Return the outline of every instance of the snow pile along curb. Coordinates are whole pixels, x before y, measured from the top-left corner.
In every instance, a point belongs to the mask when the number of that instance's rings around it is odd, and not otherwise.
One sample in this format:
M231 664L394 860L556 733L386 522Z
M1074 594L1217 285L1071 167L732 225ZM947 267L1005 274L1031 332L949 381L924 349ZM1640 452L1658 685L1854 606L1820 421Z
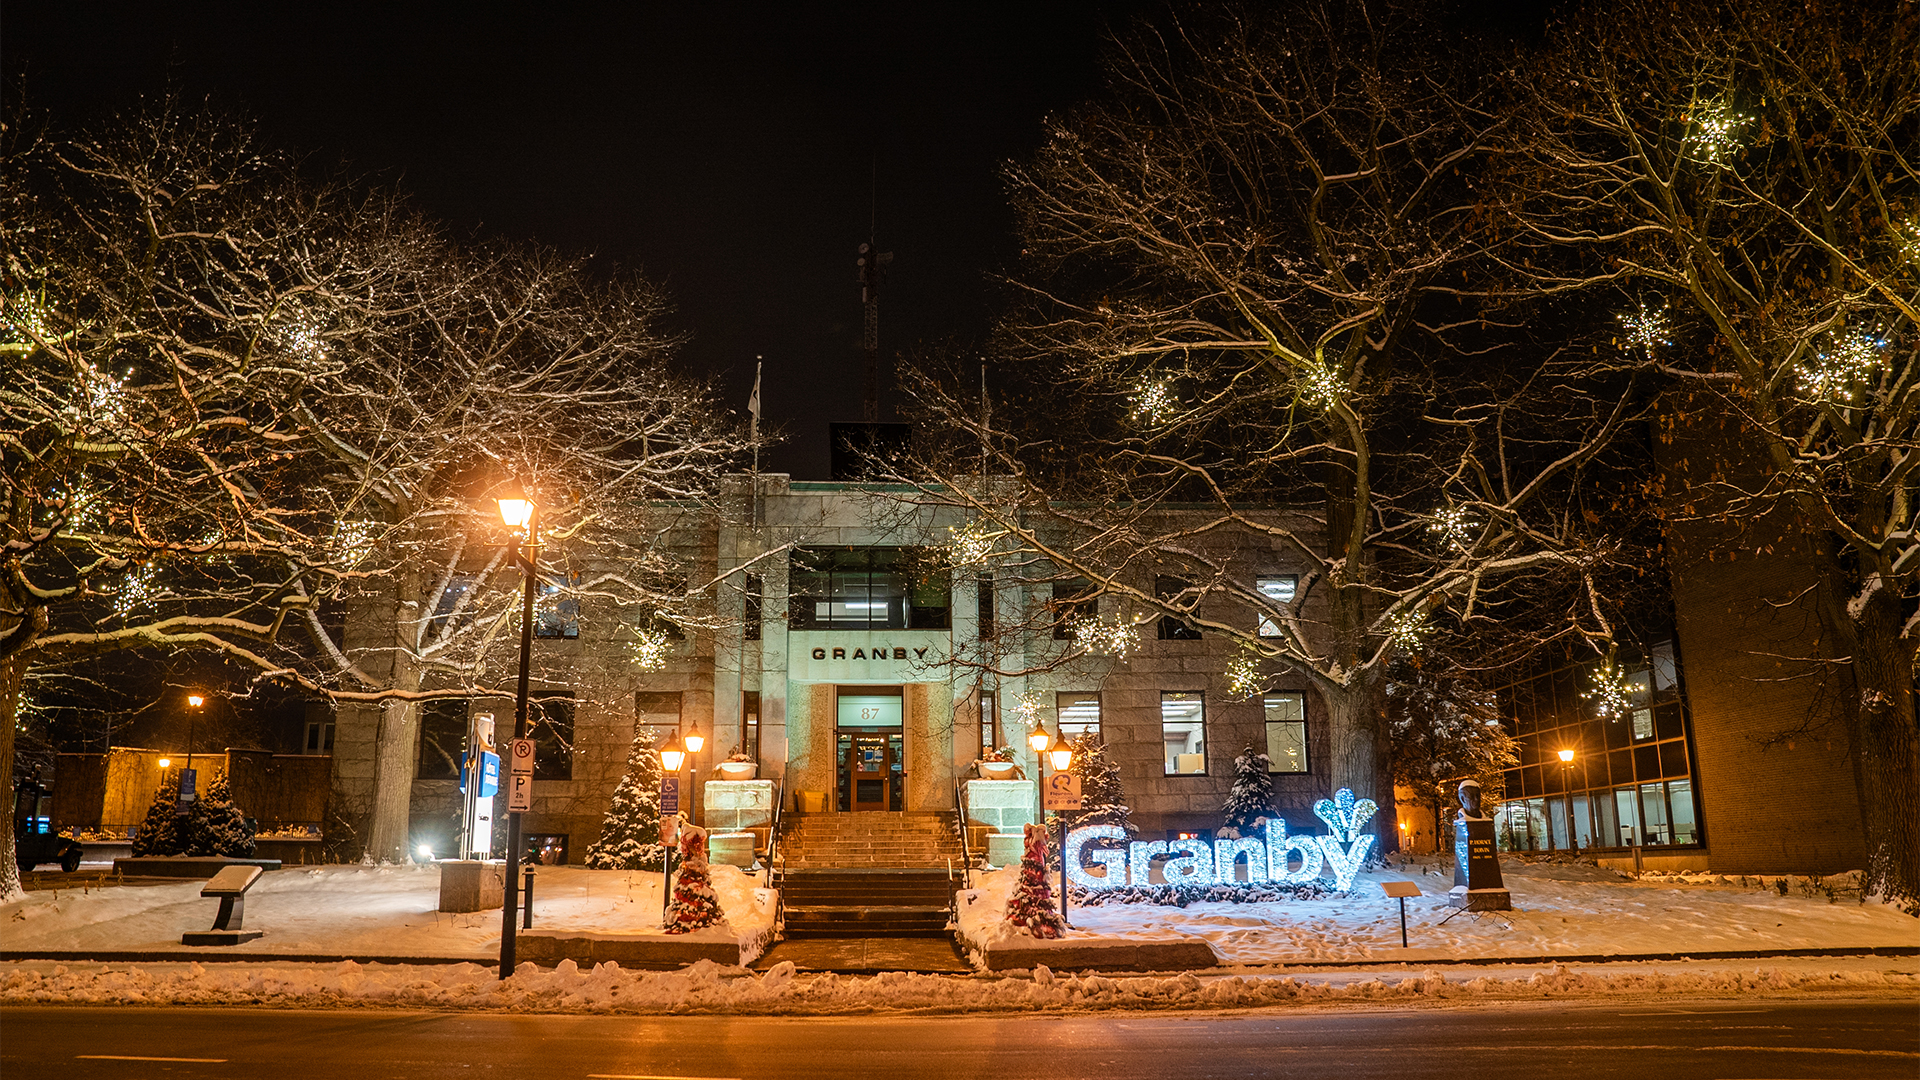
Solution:
M783 962L760 976L704 961L678 972L635 972L607 963L586 971L564 960L551 971L523 964L512 979L500 982L489 968L468 964L434 968L357 964L176 965L73 970L61 964L44 971L18 967L0 976L0 1004L263 1005L282 1007L370 1006L587 1013L849 1014L874 1012L961 1013L1093 1010L1194 1010L1366 1002L1397 1003L1554 997L1705 995L1828 991L1907 996L1920 993L1920 975L1872 970L1792 970L1781 967L1707 971L1577 971L1561 966L1508 978L1487 974L1452 978L1437 971L1343 982L1285 976L1062 977L1041 966L1028 978L961 977L891 973L870 977L798 977L793 964Z

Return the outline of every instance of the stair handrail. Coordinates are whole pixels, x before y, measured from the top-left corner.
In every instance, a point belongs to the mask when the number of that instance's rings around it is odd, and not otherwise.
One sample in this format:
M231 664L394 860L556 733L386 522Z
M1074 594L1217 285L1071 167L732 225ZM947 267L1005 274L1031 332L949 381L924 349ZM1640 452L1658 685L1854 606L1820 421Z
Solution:
M959 837L963 855L962 869L965 888L971 889L971 881L972 861L968 837L967 818L963 796L964 781L956 779L954 789L954 804L956 816L955 822Z

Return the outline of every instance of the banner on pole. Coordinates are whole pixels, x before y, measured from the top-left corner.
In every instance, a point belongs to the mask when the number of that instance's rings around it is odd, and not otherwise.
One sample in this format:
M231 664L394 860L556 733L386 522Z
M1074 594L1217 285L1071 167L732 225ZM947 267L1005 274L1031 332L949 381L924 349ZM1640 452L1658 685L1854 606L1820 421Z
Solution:
M1057 772L1047 778L1045 793L1044 810L1082 810L1082 798L1080 777L1070 772Z

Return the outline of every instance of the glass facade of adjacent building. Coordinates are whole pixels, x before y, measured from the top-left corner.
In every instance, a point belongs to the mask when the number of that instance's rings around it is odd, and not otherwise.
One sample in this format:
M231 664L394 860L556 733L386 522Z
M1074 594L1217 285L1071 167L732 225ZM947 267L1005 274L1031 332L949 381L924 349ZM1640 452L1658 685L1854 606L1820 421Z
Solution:
M1500 688L1500 708L1520 746L1520 764L1506 773L1505 800L1496 812L1497 836L1502 849L1524 851L1699 845L1703 842L1687 713L1679 667L1671 641L1654 643L1644 658L1624 664L1625 708L1603 717L1594 688L1595 662L1565 662Z

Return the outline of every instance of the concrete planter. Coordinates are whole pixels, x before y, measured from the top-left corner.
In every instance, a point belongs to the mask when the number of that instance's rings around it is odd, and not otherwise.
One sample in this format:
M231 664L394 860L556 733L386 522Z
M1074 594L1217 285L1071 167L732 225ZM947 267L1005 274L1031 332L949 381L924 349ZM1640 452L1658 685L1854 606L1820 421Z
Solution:
M757 771L757 764L753 762L741 762L725 761L718 764L718 771L722 780L727 781L743 781L753 779Z
M1012 762L982 761L978 763L978 770L982 778L992 780L1005 780L1011 778L1017 769L1017 764Z

